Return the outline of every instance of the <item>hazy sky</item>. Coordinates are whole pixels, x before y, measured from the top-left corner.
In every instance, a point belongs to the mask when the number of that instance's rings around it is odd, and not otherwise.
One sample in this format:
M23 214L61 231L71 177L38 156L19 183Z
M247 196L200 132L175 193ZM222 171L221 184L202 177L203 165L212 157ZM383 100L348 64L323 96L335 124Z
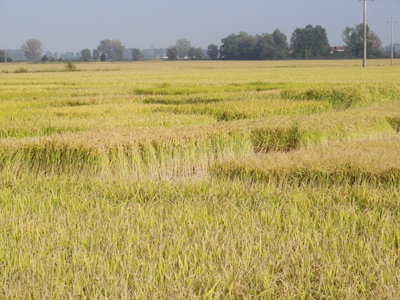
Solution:
M0 48L17 49L29 38L38 38L43 44L45 49L54 52L79 51L85 48L95 49L103 39L119 39L126 47L149 48L165 48L174 44L180 38L187 38L194 46L206 48L211 43L220 45L220 40L232 33L246 32L250 34L272 33L275 28L281 29L287 36L289 41L294 30L298 27L304 28L307 24L323 26L327 31L329 41L331 45L343 45L341 34L346 26L352 26L363 21L363 2L358 0L277 0L273 1L263 0L145 0L139 1L127 0L0 0ZM384 46L390 44L390 26L388 22L392 16L397 22L394 27L394 43L400 43L400 0L377 0L367 3L367 21L372 30L380 36Z

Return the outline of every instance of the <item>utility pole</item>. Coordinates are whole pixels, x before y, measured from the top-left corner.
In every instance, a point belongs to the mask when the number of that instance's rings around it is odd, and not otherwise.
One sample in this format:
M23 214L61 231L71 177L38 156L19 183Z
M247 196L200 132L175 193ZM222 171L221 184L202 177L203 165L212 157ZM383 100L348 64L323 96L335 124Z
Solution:
M364 50L363 61L363 65L364 69L366 67L367 53L367 30L366 13L366 9L367 7L366 2L369 1L373 1L371 0L361 0L359 1L364 1L364 37L363 35L364 41Z
M394 53L393 38L393 24L397 23L393 21L393 17L391 17L391 21L387 23L391 24L391 66L393 66L393 59Z

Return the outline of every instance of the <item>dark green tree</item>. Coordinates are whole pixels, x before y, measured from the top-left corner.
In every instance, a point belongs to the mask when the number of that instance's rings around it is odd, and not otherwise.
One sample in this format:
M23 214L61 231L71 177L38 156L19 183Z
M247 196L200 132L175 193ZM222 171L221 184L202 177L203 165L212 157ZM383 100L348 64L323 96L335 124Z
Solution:
M133 61L140 61L141 59L141 54L140 49L136 48L133 48L132 51L132 57Z
M257 38L244 32L241 32L237 38L237 44L238 42L237 51L237 55L236 59L241 60L254 60L258 59L257 44Z
M168 57L168 59L172 60L176 60L178 56L178 52L176 46L172 46L168 48L166 54Z
M286 58L289 54L289 49L287 41L287 36L278 29L275 29L273 33L272 32L272 37L274 41L274 45L275 53L274 59L282 59Z
M107 60L107 57L105 53L102 53L100 56L100 61L104 62L105 61Z
M275 49L275 44L272 35L267 33L264 33L260 35L256 35L257 41L257 47L258 59L264 60L273 59L274 59L276 50Z
M187 57L189 53L189 49L192 47L190 41L184 38L182 38L177 41L175 46L177 50L177 57L182 59L183 58Z
M4 51L2 50L0 50L0 62L3 63L5 62L6 56Z
M124 59L125 47L119 40L112 40L106 39L102 41L101 40L100 44L97 49L99 52L104 54L107 56L107 60L115 60L120 61Z
M238 42L237 44L238 35L234 34L232 34L227 37L222 39L221 42L222 44L219 51L221 58L225 60L232 60L237 59L237 54Z
M364 32L364 27L363 22L353 27L346 27L342 34L342 38L346 46L346 52L349 57L359 58L363 57L364 49L364 38L363 40ZM382 44L380 38L371 30L367 24L367 53L368 57L380 57L382 54Z
M197 51L195 47L191 46L188 50L187 53L187 57L192 60L197 59L196 57L196 53Z
M219 50L217 45L213 44L210 44L207 49L207 54L210 59L214 60L218 59L219 54Z
M49 59L47 55L43 55L45 56L42 56L41 61L43 62L47 62Z
M188 51L188 55L187 55L189 59L194 60L201 60L205 58L205 54L203 49L201 47L197 47L191 46Z
M81 51L81 57L80 59L85 62L89 62L91 59L92 55L90 49L86 48Z
M206 56L204 51L201 47L197 47L195 53L195 57L197 60L201 60L205 59Z
M293 52L293 56L297 58L321 58L329 56L330 51L329 50L330 47L325 29L319 25L313 27L312 25L308 25L304 28L296 28L292 35L291 40L291 45Z
M39 40L35 39L28 39L21 47L21 49L23 53L26 58L32 61L40 59L43 52L44 51L42 43Z
M100 58L100 52L96 49L95 48L92 52L92 55L93 61L98 61Z
M237 35L233 34L221 40L223 45L220 48L221 59L248 60L282 59L287 57L289 52L288 50L287 37L277 28L272 34L264 33L256 36L250 35L245 32L241 32Z
M219 51L222 59L229 60L252 60L257 59L258 53L257 45L258 43L257 38L245 32L240 32L238 35L232 34L225 38L221 40L222 44Z

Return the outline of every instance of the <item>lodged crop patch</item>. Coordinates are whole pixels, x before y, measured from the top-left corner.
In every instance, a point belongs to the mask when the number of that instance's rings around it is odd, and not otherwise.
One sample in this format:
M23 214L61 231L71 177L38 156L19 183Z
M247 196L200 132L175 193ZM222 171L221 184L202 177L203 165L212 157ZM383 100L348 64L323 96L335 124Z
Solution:
M385 183L400 183L400 165L398 158L400 147L400 137L394 136L385 138L337 143L316 147L307 150L303 149L284 154L275 152L235 161L229 161L217 164L213 169L215 174L234 178L261 180L279 180L286 180L304 183L317 184L335 182L352 184L360 182Z

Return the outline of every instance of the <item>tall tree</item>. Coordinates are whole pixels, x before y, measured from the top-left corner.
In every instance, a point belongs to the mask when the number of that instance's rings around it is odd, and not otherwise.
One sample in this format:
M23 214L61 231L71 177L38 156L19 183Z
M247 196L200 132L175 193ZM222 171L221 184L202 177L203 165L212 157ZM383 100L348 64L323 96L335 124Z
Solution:
M81 51L81 60L87 62L89 62L91 59L92 55L90 49L86 48Z
M132 57L133 61L140 61L141 59L141 54L140 49L136 48L133 48L132 51Z
M227 60L232 60L237 59L237 46L238 48L237 41L237 37L239 37L235 34L230 34L228 37L221 39L221 44L220 49L219 51L222 59Z
M205 58L205 54L202 48L200 47L195 47L193 46L189 48L188 53L188 58L194 60L201 60Z
M47 62L49 59L47 55L44 55L41 59L42 62Z
M94 61L98 61L100 58L100 54L99 50L95 49L92 51L93 62Z
M192 46L188 49L187 57L188 55L188 58L192 60L197 59L196 56L196 48Z
M42 43L39 40L35 39L28 39L21 47L21 49L24 55L27 59L32 61L36 60L40 60L43 52L44 51Z
M274 59L276 55L275 42L272 35L267 33L263 33L260 35L256 35L258 46L257 44L258 59L265 60L270 59Z
M176 46L170 46L167 50L166 54L168 57L168 59L173 60L177 59L178 53Z
M178 58L185 58L187 55L188 57L190 46L191 48L191 42L184 38L182 38L177 41L175 46L177 50L177 54Z
M207 55L208 55L210 59L214 60L218 59L219 51L218 46L214 44L210 44L208 47L207 51Z
M275 54L274 59L282 59L286 58L289 54L289 52L287 40L287 36L278 29L275 29L273 33L272 32L272 37L274 41Z
M195 53L195 57L197 60L201 60L205 59L206 56L204 51L201 47L197 47Z
M0 62L3 62L1 63L5 62L5 61L7 57L7 56L3 50L0 50Z
M125 47L119 40L112 40L106 39L102 41L101 40L100 44L97 49L100 53L102 53L106 55L108 60L122 60L124 59Z
M363 56L364 42L364 27L363 22L352 27L346 27L342 34L342 39L346 46L346 51L349 56L359 58ZM370 30L369 26L367 24L367 54L369 57L374 56L378 57L382 55L382 44L380 38L374 32Z
M237 55L236 59L241 60L256 60L257 58L257 38L244 32L242 32L238 35L237 40L238 45L237 48Z
M299 58L318 58L325 57L329 55L329 48L330 48L326 32L324 28L319 25L313 27L312 25L308 25L304 28L296 28L292 35L291 40L291 45L293 52L294 57Z

